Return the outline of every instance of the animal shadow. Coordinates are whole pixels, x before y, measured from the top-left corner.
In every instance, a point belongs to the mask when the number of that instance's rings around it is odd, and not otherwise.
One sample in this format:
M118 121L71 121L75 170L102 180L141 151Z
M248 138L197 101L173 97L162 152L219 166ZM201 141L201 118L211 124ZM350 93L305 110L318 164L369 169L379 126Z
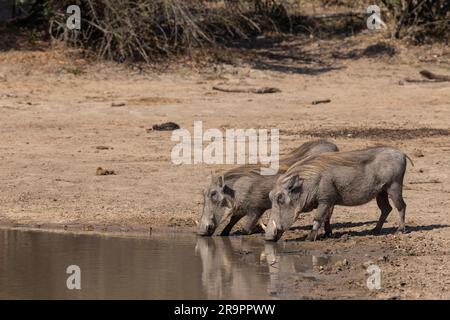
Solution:
M340 239L346 237L350 237L379 236L383 236L391 234L395 234L397 231L397 227L389 227L381 229L380 233L376 234L371 233L372 227L365 230L357 231L334 232L331 236L326 238L322 232L318 237L317 240L320 240L329 238ZM423 231L429 231L437 229L448 228L450 227L450 225L446 224L430 224L432 225L410 226L406 225L406 231L403 233L411 233ZM373 224L374 226L377 221L366 221L368 222L350 223L344 223L332 224L332 228L335 229L347 228L360 226ZM303 236L287 240L288 242L295 241L306 241L307 234ZM310 230L310 226L302 227L296 228L292 228L289 230Z

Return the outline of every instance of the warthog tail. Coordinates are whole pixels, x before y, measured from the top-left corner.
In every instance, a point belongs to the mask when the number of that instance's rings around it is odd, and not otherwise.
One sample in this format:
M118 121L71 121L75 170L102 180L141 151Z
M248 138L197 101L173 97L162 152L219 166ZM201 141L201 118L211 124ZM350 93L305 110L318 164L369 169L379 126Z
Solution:
M414 164L412 160L409 156L405 154L406 158L410 161L411 164L414 168Z

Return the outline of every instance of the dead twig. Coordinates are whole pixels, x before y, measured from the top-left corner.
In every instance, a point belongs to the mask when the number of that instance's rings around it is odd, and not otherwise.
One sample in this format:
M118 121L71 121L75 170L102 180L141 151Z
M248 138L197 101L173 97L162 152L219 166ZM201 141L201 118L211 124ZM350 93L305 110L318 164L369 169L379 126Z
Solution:
M420 79L404 78L406 79L400 81L399 84L403 86L405 82L410 83L431 83L446 82L450 82L450 76L437 74L427 70L423 70L419 72L425 79Z
M330 103L331 101L331 99L325 99L321 100L316 100L312 102L312 105L325 104Z
M444 75L436 74L427 70L423 70L419 72L422 76L430 80L432 80L436 82L450 82L450 76Z
M443 183L437 179L431 179L433 180L421 181L412 181L408 183L410 184L436 184Z
M215 86L213 86L213 90L229 93L250 93L259 94L278 93L282 91L278 88L270 87L254 88L248 89L230 88L226 88Z
M430 80L418 79L406 78L404 80L400 80L399 83L401 85L402 85L406 82L407 83L436 83L436 81Z

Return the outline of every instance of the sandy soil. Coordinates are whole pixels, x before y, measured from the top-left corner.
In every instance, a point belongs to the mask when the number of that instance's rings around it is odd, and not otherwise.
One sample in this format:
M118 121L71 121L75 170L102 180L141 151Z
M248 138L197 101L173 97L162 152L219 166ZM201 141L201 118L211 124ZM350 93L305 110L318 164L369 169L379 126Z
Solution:
M398 218L395 209L389 217L382 236L368 236L379 214L375 203L355 208L337 207L333 217L335 238L307 244L302 241L312 220L306 215L286 238L312 249L341 253L358 248L343 268L316 271L330 275L330 281L311 288L310 298L450 298L450 186L450 83L411 84L398 82L408 77L420 79L419 71L425 69L450 74L450 50L442 46L411 48L399 43L388 43L395 51L376 45L381 39L364 34L341 40L310 40L292 38L277 42L271 46L250 50L231 65L219 65L209 68L193 69L180 67L175 71L160 73L108 64L89 63L82 59L69 59L58 50L0 51L0 178L0 219L4 225L60 226L107 230L112 227L125 229L175 227L191 231L200 213L202 201L201 190L209 178L209 172L220 167L208 165L175 165L171 163L171 132L146 131L155 124L171 120L192 131L193 121L202 120L205 128L279 128L281 132L281 148L283 153L317 136L328 138L338 144L342 150L351 150L381 143L399 147L412 157L416 166L408 166L404 196L408 206L406 219L409 232L403 235L392 234ZM375 261L383 271L383 288L370 293L365 287L362 264ZM263 95L243 93L225 93L212 90L218 84L244 88L268 86L281 88L281 93ZM96 176L98 166L115 171L116 175ZM311 105L317 99L332 99L330 104ZM292 290L302 290L301 285L292 284ZM112 103L121 103L125 106L111 107Z

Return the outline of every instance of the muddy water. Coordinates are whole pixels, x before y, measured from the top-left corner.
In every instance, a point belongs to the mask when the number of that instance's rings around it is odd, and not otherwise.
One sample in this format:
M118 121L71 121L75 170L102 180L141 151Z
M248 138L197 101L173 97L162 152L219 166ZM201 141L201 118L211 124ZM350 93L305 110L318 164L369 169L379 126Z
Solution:
M291 298L287 285L293 281L314 280L313 267L331 263L338 258L322 255L314 255L289 244L266 244L261 238L229 237L199 238L192 234L158 234L139 238L30 231L10 230L0 229L0 298L63 299L233 299ZM81 271L81 290L68 290L66 283L67 279L66 268L71 265L78 265Z

